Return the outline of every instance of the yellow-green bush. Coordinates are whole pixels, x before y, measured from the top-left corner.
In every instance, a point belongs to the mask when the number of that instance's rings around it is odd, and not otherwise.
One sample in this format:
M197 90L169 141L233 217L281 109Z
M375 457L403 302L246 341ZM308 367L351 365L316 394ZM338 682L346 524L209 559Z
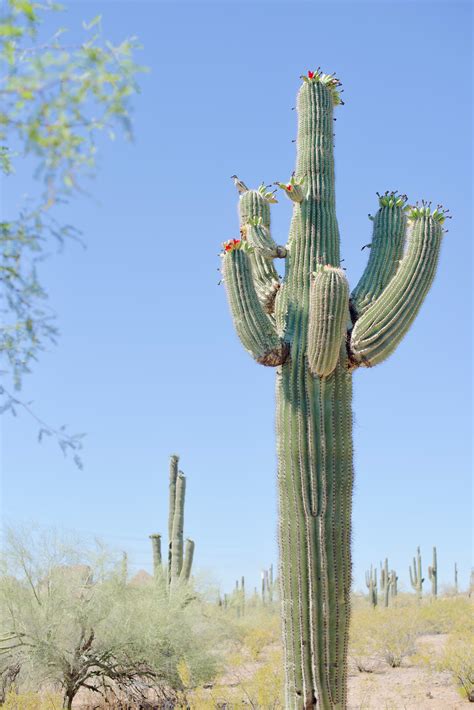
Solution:
M2 706L2 710L61 710L63 707L63 700L59 694L51 693L44 693L40 695L33 692L18 694L13 691L9 691Z

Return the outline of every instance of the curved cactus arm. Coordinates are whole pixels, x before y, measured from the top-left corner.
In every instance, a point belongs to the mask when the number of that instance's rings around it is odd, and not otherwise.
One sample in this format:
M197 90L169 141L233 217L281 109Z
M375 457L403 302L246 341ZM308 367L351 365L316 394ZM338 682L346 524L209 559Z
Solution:
M335 369L340 355L341 345L345 337L348 315L348 298L349 294L347 280L342 269L322 265L317 268L310 289L308 341L308 362L310 370L314 375L327 376Z
M242 239L247 241L252 248L250 258L256 291L260 301L266 313L273 314L275 297L280 287L280 278L272 262L273 258L284 258L287 250L277 245L271 236L270 225L270 212L269 197L273 198L273 193L267 193L265 186L261 185L258 190L249 190L242 195L239 201L239 210L240 228Z
M406 229L406 196L391 192L387 192L379 198L379 209L374 217L369 216L373 221L373 232L368 263L357 285L351 295L351 308L353 312L354 320L362 315L379 296L394 276L402 258Z
M415 318L432 283L436 270L443 232L444 212L438 209L432 213L429 206L424 205L420 208L413 208L408 216L411 224L411 231L406 252L394 277L379 297L355 323L350 340L350 357L354 365L370 367L380 363L393 352L408 330Z
M243 345L258 363L269 366L276 366L285 362L289 353L289 345L278 336L275 327L264 310L256 293L249 256L249 247L242 241L225 244L225 251L223 257L223 274L234 325L238 335Z
M185 542L185 546L184 559L182 568L180 577L186 581L190 579L195 548L195 544L193 540L187 538Z

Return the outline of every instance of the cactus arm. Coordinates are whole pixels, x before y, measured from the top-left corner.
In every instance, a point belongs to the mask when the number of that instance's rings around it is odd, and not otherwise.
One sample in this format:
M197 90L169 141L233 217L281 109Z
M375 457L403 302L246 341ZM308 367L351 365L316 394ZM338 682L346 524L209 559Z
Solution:
M168 519L168 582L171 578L172 552L173 525L176 497L176 485L178 473L179 456L174 454L170 456L169 475L169 496Z
M264 311L256 292L248 253L244 247L230 248L223 256L223 272L230 308L237 333L245 349L262 365L275 366L282 364L287 359L289 352L289 345L278 336L275 327L268 316Z
M193 559L194 555L195 545L194 541L188 538L187 538L185 542L185 548L183 565L181 570L180 577L186 581L189 581L191 574Z
M364 313L356 322L352 331L350 342L351 359L353 363L369 367L382 362L393 352L408 330L416 316L429 289L434 277L438 260L443 230L444 213L436 210L433 214L428 207L414 208L409 216L412 227L407 250L395 275L381 295Z
M341 345L345 337L348 314L348 283L343 271L337 268L328 266L318 266L311 285L309 307L308 350L308 362L310 370L314 375L327 376L335 369L339 358Z
M242 238L246 239L252 250L249 256L256 292L265 312L269 314L273 314L275 297L280 287L280 278L272 262L273 258L283 258L287 251L275 243L271 236L270 219L270 206L268 200L265 196L265 190L262 185L258 190L249 190L240 197L239 206L240 229Z
M183 564L183 541L184 511L186 480L182 472L178 472L176 484L176 493L173 522L171 544L171 583L179 578Z
M153 569L155 577L161 569L162 562L161 543L161 535L157 534L153 534L149 536L151 540L152 545L153 563Z
M390 191L379 197L379 209L373 218L373 232L368 263L357 285L351 295L351 306L355 318L360 317L381 294L393 277L402 258L406 229L406 212L405 207L406 197Z

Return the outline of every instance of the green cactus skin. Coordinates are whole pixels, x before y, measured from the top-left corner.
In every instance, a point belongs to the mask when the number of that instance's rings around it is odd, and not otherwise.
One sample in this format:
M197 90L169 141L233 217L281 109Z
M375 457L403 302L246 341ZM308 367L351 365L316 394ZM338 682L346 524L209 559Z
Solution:
M259 363L278 367L276 376L280 570L279 577L285 668L286 710L306 710L317 706L321 710L344 710L347 706L347 652L350 609L351 559L350 543L353 476L352 453L352 372L357 367L378 364L394 350L416 315L434 275L445 213L437 209L433 212L424 204L405 215L404 198L389 192L379 198L379 211L374 222L373 246L369 264L351 297L327 299L324 315L310 312L312 274L320 267L340 269L339 232L336 218L333 143L333 106L340 102L337 78L317 71L306 76L297 97L298 120L297 161L293 183L303 186L294 207L287 246L277 247L270 234L270 205L274 200L261 189L246 191L240 198L241 241L225 242L222 263L224 281L237 334L247 350ZM275 288L275 271L265 272L255 265L258 256L268 269L270 256L285 258L285 279ZM320 338L320 347L331 352L318 352L314 337L324 318L334 326L334 338ZM341 311L349 326L337 349ZM408 248L403 252L408 223L410 227ZM276 291L273 304L267 298ZM262 578L262 597L267 592Z
M171 568L170 572L171 584L180 577L183 564L184 546L183 538L184 518L184 511L186 480L182 472L178 472L176 483L176 493L174 513L171 542Z
M373 233L368 264L357 286L351 294L351 305L359 318L379 296L394 276L402 256L407 223L405 209L406 196L398 196L394 193L387 193L379 198L380 207L373 219Z
M436 547L433 547L433 557L432 564L428 568L428 574L431 584L432 597L436 599L438 591L438 579L437 556L437 552Z
M398 577L395 570L391 570L390 575L390 593L392 598L397 596L398 592Z
M384 566L381 565L380 576L380 589L384 596L384 606L387 607L389 606L389 602L390 590L392 582L392 577L390 572L389 574L388 563L388 558L385 558Z
M187 538L185 542L184 557L183 565L180 573L180 577L186 581L189 581L191 574L193 559L194 555L195 545L194 541L189 538Z
M365 580L366 578L366 585L369 591L369 600L373 608L377 607L378 601L377 578L377 569L371 566L370 571L366 571Z
M420 547L418 547L416 557L413 558L413 566L409 568L410 579L411 585L417 594L418 599L421 600L422 596L422 587L424 580L422 576L422 562L420 550Z
M347 280L342 270L334 267L321 265L317 268L310 288L308 342L308 363L311 373L322 377L330 375L336 367L339 357L342 343L345 339L347 322L348 286Z
M179 458L176 454L172 454L170 458L169 475L169 496L168 519L168 569L169 573L168 578L169 583L171 580L171 571L172 549L173 523L174 519L176 492L176 485L178 473Z
M153 534L149 536L151 540L152 545L153 565L153 571L155 576L158 575L161 570L162 566L161 536L160 534Z
M443 230L441 223L428 214L409 219L412 228L406 253L395 275L380 296L363 314L357 321L352 332L351 341L352 358L360 365L370 367L383 361L391 354L404 336L415 318L433 281L437 265Z

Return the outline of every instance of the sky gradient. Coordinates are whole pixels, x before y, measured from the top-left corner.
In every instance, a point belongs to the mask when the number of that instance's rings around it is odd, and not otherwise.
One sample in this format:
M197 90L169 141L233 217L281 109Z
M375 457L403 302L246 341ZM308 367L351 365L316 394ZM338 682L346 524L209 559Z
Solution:
M150 532L166 532L168 456L175 451L188 478L185 533L196 540L196 566L228 590L243 573L249 588L258 583L260 569L276 561L276 459L274 437L274 371L256 365L236 340L218 271L220 244L238 233L236 193L229 176L236 172L250 186L287 179L294 167L295 97L301 72L319 66L343 80L345 105L336 109L336 185L342 256L352 288L365 267L372 226L366 216L377 209L376 191L399 189L413 202L424 197L449 208L453 216L443 244L438 275L415 324L390 360L372 370L358 370L354 377L355 484L353 546L355 588L362 590L364 570L386 556L408 590L408 564L420 544L426 569L436 544L441 585L452 583L454 561L458 562L460 586L467 587L470 567L471 499L471 169L471 9L469 3L441 2L354 3L258 2L183 3L171 2L75 2L50 25L80 29L81 22L103 13L103 33L114 40L137 34L143 46L138 60L151 68L140 80L142 91L134 103L135 142L101 143L98 177L89 187L92 197L74 200L64 217L82 230L88 249L73 245L44 264L40 274L59 317L60 345L47 351L25 383L24 394L45 421L87 433L81 472L49 442L37 445L37 428L26 416L2 418L2 520L11 524L30 520L96 535L130 554L132 569L151 568ZM36 189L26 169L4 187L4 204L13 211L23 192ZM285 243L292 206L283 196L271 212L276 242Z

